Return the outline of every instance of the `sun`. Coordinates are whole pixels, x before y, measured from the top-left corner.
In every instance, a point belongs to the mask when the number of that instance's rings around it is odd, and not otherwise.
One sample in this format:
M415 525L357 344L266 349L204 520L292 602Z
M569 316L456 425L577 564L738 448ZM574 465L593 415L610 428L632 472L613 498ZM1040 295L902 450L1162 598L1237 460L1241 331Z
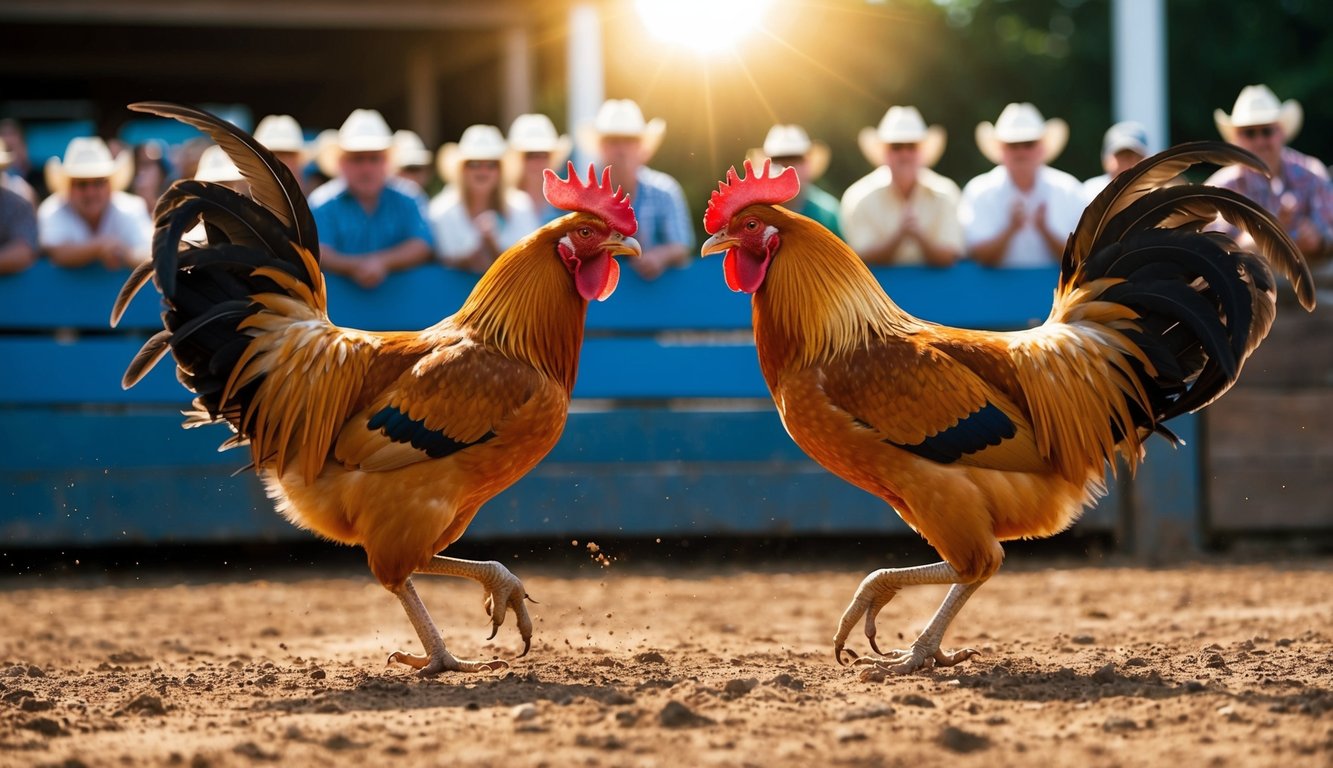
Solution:
M641 19L651 34L659 40L688 48L701 53L714 52L733 47L738 40L759 26L766 10L773 0L635 0L635 5Z

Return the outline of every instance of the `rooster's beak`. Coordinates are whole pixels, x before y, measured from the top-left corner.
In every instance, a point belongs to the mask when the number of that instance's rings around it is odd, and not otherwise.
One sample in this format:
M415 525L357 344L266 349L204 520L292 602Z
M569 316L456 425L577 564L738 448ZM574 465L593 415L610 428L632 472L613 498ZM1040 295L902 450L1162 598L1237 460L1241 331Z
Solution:
M735 238L728 236L725 230L715 234L705 241L701 249L701 256L706 256L718 253L724 252L740 242Z
M615 256L620 255L638 257L642 255L642 250L640 244L632 237L619 235L619 233L615 233L612 237L607 239L603 245L604 252L610 256Z

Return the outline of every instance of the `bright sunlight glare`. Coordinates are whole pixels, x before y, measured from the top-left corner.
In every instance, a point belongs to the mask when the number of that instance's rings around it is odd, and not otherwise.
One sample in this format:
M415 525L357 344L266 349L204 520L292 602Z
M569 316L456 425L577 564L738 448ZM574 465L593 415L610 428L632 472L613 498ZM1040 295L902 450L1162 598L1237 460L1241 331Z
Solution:
M738 40L758 27L771 0L634 0L637 10L643 22L653 36L662 41L687 47L699 52L715 52L734 46Z

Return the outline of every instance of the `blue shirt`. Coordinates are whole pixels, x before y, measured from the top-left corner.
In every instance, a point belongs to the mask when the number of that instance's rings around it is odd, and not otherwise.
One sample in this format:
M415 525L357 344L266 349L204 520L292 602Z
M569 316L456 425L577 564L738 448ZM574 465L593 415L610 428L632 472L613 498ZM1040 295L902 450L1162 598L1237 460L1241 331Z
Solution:
M688 249L693 246L694 235L689 212L681 186L675 179L666 174L647 167L640 167L636 175L637 190L630 201L638 223L638 229L634 236L644 250L663 244L680 243Z
M352 255L363 254L391 248L411 239L421 239L433 248L434 239L421 206L410 196L391 187L382 190L378 204L373 213L368 214L350 193L340 178L322 186L311 194L312 213L318 229L320 242L343 254Z

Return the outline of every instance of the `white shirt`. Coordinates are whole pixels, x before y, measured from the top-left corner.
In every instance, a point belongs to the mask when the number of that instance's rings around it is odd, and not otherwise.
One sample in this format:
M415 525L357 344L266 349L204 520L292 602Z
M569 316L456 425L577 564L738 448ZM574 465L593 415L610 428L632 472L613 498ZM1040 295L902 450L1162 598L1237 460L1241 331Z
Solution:
M121 191L113 191L107 208L95 232L73 209L64 197L51 194L38 208L39 243L44 248L63 245L86 243L100 237L109 237L124 244L135 261L147 260L150 254L153 226L143 198Z
M1090 203L1096 196L1108 186L1112 178L1109 173L1087 179L1083 182L1082 187L1086 203Z
M1024 194L1013 184L1004 166L997 166L990 171L974 178L963 188L959 214L968 248L997 237L1009 224L1014 201L1020 201L1029 216L1044 203L1047 228L1058 236L1065 236L1075 228L1085 206L1085 199L1080 182L1070 174L1045 166L1039 168L1033 189ZM1000 263L1004 267L1036 267L1058 263L1060 253L1052 253L1029 217L1010 240Z
M428 219L434 235L437 254L446 264L455 265L477 250L481 243L481 235L468 213L458 188L451 185L443 190L431 200L428 211ZM495 239L498 247L504 251L538 228L539 224L531 199L527 194L515 189L505 189L503 197L505 210L498 223Z

